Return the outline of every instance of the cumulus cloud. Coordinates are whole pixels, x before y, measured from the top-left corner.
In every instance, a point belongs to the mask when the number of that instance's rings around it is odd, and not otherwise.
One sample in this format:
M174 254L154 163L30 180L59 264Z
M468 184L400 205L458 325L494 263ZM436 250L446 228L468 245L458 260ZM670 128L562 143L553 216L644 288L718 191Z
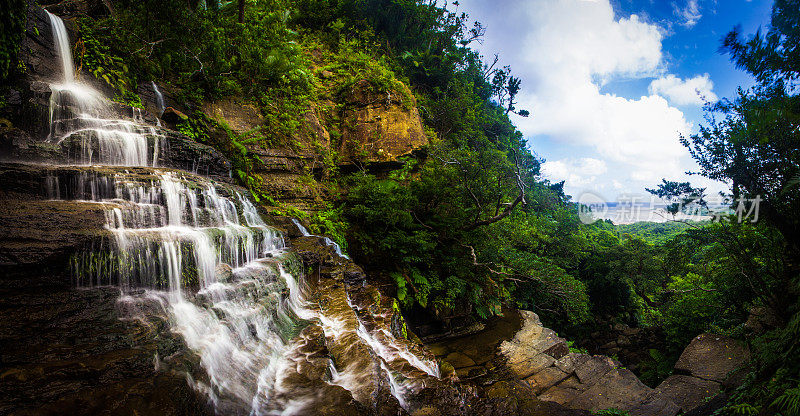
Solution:
M672 3L673 10L674 14L680 18L681 20L680 24L688 28L695 26L702 17L699 5L697 0L689 0L683 8L679 7L677 3Z
M600 90L611 80L653 78L666 72L662 46L665 30L636 15L616 16L609 0L505 0L502 7L489 6L478 0L467 0L462 3L467 11L480 11L476 17L487 25L487 35L481 50L487 53L499 53L504 64L509 64L524 83L517 107L531 110L532 118L514 120L535 149L547 157L549 149L543 149L536 144L545 140L557 150L568 149L573 156L544 163L544 171L551 180L566 180L567 192L577 196L581 190L642 192L645 186L652 186L663 177L676 178L691 168L691 160L679 141L679 135L689 133L691 127L680 110L659 94L650 93L639 97L623 97Z
M566 180L573 186L584 186L589 185L596 181L598 176L607 172L608 168L605 161L593 158L581 158L577 159L567 159L545 162L542 167L543 174L547 177L555 181Z
M609 0L498 0L498 4L475 0L462 0L462 9L487 26L487 34L479 50L486 55L499 54L503 64L508 64L523 81L518 107L531 111L533 117L513 119L535 150L550 160L543 165L544 175L554 181L565 180L567 194L578 195L585 190L600 192L612 198L623 192L643 192L644 187L652 187L663 178L690 180L683 173L697 168L678 138L691 132L691 126L681 110L674 106L691 101L692 105L700 101L697 90L709 100L715 99L710 78L706 75L683 80L675 76L663 76L668 70L661 44L667 31L637 14L617 16ZM604 89L611 80L657 78L640 97L621 97Z
M684 80L671 74L664 77L653 80L648 89L650 94L657 94L666 98L676 105L702 105L705 100L713 102L719 98L713 92L713 83L710 79L708 73Z

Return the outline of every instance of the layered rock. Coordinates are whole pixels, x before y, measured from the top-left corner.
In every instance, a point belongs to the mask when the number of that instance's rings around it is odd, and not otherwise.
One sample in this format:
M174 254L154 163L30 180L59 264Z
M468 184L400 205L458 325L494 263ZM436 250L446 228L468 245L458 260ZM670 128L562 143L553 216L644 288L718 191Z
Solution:
M673 400L685 412L689 412L703 405L706 401L720 393L721 389L726 386L738 386L743 380L745 373L744 367L750 359L749 348L728 337L706 333L696 336L684 350L674 367L675 374L669 377L660 384L656 390Z
M626 369L617 361L605 356L594 356L570 352L565 340L557 336L555 332L542 326L537 315L527 311L521 311L523 322L522 328L511 340L503 342L500 346L501 355L506 359L506 364L513 374L528 383L538 395L539 399L558 403L573 408L594 411L613 408L626 411L635 416L676 415L679 410L678 406L658 392L644 385L631 371Z
M205 397L187 384L187 377L202 380L205 376L197 370L196 356L190 355L181 337L172 332L164 320L141 321L121 318L119 288L104 287L77 289L70 271L70 259L72 255L107 239L105 210L116 205L74 200L52 200L47 197L46 177L67 177L83 172L84 168L7 164L0 164L0 271L0 309L4 317L0 322L0 394L3 398L0 408L1 414L72 414L79 415L112 414L177 415L212 414Z

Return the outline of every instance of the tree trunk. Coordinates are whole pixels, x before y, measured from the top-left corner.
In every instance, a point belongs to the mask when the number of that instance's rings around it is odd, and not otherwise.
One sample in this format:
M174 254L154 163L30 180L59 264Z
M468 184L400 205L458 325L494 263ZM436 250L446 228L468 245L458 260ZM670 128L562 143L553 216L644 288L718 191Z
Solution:
M239 10L238 17L238 22L240 23L244 23L244 16L245 0L238 0L238 12Z

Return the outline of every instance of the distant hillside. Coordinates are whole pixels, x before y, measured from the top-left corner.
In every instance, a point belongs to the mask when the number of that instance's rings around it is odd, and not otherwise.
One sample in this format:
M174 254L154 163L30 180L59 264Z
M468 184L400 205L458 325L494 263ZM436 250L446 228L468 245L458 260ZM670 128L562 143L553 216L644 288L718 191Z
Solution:
M708 221L703 222L666 222L662 223L650 222L638 222L630 224L621 224L616 226L619 232L639 237L653 244L659 244L665 242L674 236L695 225L699 224L703 224Z

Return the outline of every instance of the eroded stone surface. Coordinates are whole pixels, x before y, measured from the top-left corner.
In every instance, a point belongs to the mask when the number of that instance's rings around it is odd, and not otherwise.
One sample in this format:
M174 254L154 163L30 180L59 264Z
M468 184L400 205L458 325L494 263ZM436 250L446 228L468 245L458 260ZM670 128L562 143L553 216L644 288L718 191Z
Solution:
M723 336L704 333L696 337L684 350L675 366L675 371L707 380L719 382L725 381L731 373L743 366L749 359L749 350L731 338Z
M627 411L636 416L674 416L681 409L666 396L646 386L629 370L622 368L621 363L606 356L594 356L569 352L565 340L559 338L555 332L542 326L538 316L530 312L522 311L523 327L511 340L503 342L500 346L500 352L506 360L505 364L515 376L525 379L542 400L555 402L571 408L592 411L614 408Z
M682 411L687 412L694 409L704 403L706 399L715 396L720 390L720 384L716 382L689 376L681 375L672 375L665 380L658 386L656 390L664 394L680 407Z

